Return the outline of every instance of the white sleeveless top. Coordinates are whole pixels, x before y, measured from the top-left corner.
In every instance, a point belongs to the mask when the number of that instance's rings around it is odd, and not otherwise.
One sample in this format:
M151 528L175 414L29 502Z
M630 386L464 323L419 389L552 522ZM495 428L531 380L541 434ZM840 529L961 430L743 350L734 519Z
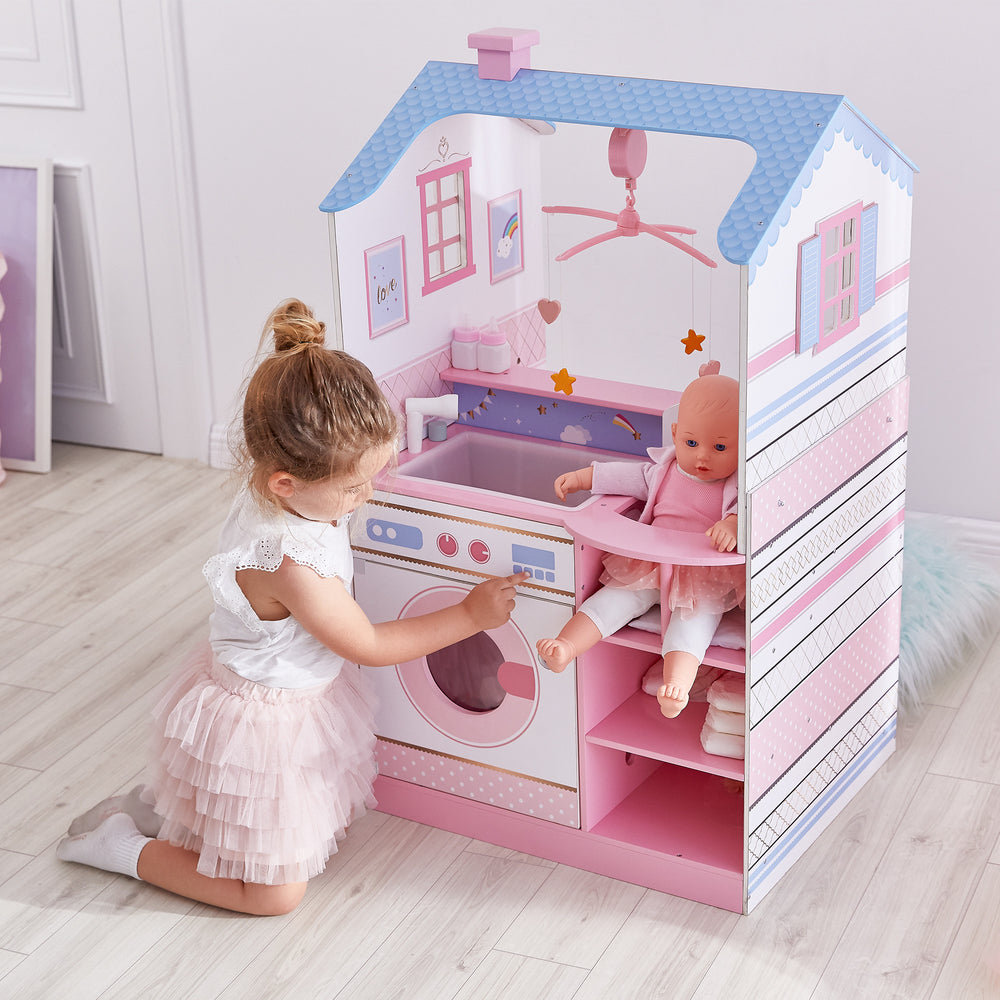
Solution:
M339 674L345 661L306 631L292 616L279 621L264 621L258 618L236 581L236 571L251 568L272 572L278 568L285 556L314 570L320 577L338 577L350 592L354 575L348 528L348 517L339 518L337 524L311 521L289 514L269 516L261 512L245 492L236 499L221 532L219 550L202 568L216 602L210 620L210 643L217 660L245 678L272 688L306 688L329 682Z

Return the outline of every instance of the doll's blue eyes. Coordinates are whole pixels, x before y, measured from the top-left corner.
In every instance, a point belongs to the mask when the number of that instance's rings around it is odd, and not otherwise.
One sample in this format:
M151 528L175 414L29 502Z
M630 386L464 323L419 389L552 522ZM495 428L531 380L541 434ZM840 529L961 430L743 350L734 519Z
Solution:
M714 449L718 452L725 452L727 449L727 444L718 443L714 445ZM697 440L693 439L686 439L685 444L691 448L696 448L698 444Z

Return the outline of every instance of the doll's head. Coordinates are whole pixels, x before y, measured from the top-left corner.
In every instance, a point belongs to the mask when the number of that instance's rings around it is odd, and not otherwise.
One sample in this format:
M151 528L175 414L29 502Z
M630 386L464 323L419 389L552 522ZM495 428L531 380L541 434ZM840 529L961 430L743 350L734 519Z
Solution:
M711 373L702 375L687 386L680 399L677 422L671 425L672 437L676 452L676 459L682 471L702 481L712 481L726 478L735 473L738 463L739 421L739 383L732 378L718 374L717 370Z

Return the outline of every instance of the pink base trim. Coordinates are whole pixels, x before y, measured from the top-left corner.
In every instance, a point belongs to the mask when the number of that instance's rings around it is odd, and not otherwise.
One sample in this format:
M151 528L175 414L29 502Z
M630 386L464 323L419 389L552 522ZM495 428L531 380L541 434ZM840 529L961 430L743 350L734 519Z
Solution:
M728 873L587 833L476 803L379 775L374 789L381 811L506 848L739 913L743 913L743 879L741 874Z
M876 298L905 281L909 279L910 264L907 262L892 271L884 275L876 281L875 290Z

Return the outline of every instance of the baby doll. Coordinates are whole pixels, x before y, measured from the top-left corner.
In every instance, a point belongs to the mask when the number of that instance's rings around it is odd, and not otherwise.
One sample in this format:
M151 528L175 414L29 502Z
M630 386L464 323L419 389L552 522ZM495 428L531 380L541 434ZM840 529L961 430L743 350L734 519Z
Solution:
M735 549L739 420L739 385L734 379L718 374L719 364L702 365L700 377L689 384L681 396L676 423L671 424L673 446L650 450L651 463L598 463L560 476L553 485L558 498L586 488L601 493L633 496L645 502L639 522L673 529L704 532L719 552ZM698 669L724 612L741 604L745 596L745 566L739 565L670 567L609 552L604 558L603 587L593 594L554 639L541 639L536 645L542 661L549 669L560 673L572 659L661 601L661 574L671 574L663 582L670 614L663 638L663 683L656 694L664 717L675 718L684 708Z

